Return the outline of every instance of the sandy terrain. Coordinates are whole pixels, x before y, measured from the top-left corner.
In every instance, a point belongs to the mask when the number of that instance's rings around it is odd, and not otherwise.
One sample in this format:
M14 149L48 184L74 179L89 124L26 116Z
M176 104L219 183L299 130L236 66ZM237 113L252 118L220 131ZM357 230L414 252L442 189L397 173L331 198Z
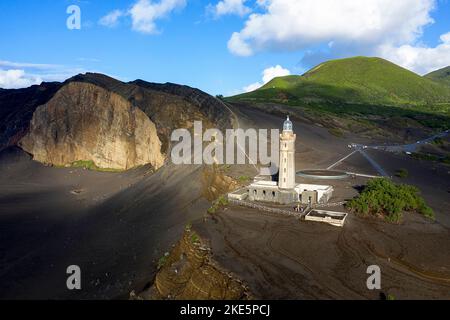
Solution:
M1 154L0 182L0 298L66 299L93 298L107 299L114 298L127 298L130 291L140 290L151 280L156 269L156 262L172 244L180 238L187 222L201 217L210 204L201 196L201 168L197 166L168 166L151 175L147 175L145 167L124 173L106 173L75 169L46 167L31 160L22 151L12 150ZM80 265L82 273L82 291L71 291L66 288L66 267L73 264Z
M437 214L437 222L430 221L417 214L407 214L400 225L389 224L375 219L363 219L350 214L343 229L318 223L301 222L293 218L280 216L237 206L229 206L206 221L195 224L195 229L210 243L215 259L246 282L257 297L267 299L379 299L381 293L393 295L396 299L450 299L450 232L447 224L450 214L448 207L448 174L443 167L433 169L428 163L420 163L402 156L370 151L370 155L392 176L398 168L406 167L410 172L410 178L403 180L419 187ZM337 138L330 135L327 130L299 122L293 122L297 137L297 150L296 165L297 169L325 168L351 152L347 146L356 137ZM343 180L325 181L297 178L297 182L332 184L336 190L332 202L349 199L357 195L359 187L366 182L367 178L356 177ZM378 174L369 163L359 152L339 165L336 169L372 175ZM240 118L253 119L253 123L270 128L282 123L283 119L248 109L241 109ZM369 291L366 286L367 267L373 264L380 265L382 273L382 290ZM341 212L344 207L330 208Z
M407 216L402 226L387 224L381 221L360 219L350 214L343 229L318 223L301 222L290 217L283 217L254 210L232 206L204 223L196 224L195 228L202 237L209 240L216 260L246 282L256 297L266 299L378 299L381 292L392 295L397 299L450 299L450 270L449 265L450 253L449 231L440 225L431 223L418 215ZM381 290L369 291L366 286L367 267L374 264L381 267Z
M448 176L442 167L433 171L428 164L406 160L399 156L370 153L390 174L399 168L406 167L412 175L404 181L418 185L437 214L437 223L432 223L414 215L408 216L402 226L389 225L381 221L369 221L350 216L344 229L265 214L248 209L233 206L202 224L202 218L210 204L203 196L202 167L167 165L151 175L145 167L123 173L103 173L78 169L46 167L29 159L27 155L18 150L5 150L0 155L0 298L76 299L81 298L127 298L130 290L140 291L154 276L158 259L180 239L185 225L190 221L196 221L195 226L210 243L217 260L247 282L256 296L267 298L378 298L379 293L365 290L366 268L368 264L380 264L383 274L383 291L401 298L449 298L450 256L448 196ZM350 152L347 146L356 137L338 138L330 135L327 129L294 120L297 137L297 170L327 167ZM246 108L236 111L241 127L279 128L284 119ZM66 290L66 267L73 264L80 265L82 272L82 291L73 292ZM364 183L364 179L336 181L336 198L348 198L357 194L356 186ZM373 175L373 168L362 158L349 159L336 169L345 169ZM231 166L229 174L254 176L256 172L252 166Z

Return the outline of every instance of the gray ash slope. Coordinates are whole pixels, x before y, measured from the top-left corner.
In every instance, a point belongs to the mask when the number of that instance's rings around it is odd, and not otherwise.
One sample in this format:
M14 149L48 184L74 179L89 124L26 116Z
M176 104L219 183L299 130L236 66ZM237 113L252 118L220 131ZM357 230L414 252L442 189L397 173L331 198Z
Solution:
M156 126L163 151L168 154L170 134L173 129L183 127L192 127L193 121L202 120L204 124L220 128L231 127L229 110L218 100L199 90L175 84L158 85L140 81L125 83L103 75L90 73L76 76L62 83L47 83L20 90L0 90L0 251L0 299L98 299L127 298L132 290L140 291L153 278L158 260L181 236L186 224L201 217L211 204L203 197L202 166L177 166L167 163L155 172L151 166L147 165L120 173L90 171L81 169L48 167L32 159L32 155L26 153L18 147L19 141L30 129L30 121L38 108L53 99L58 92L76 92L75 100L84 95L77 92L89 84L120 96L147 115ZM80 266L82 271L82 291L69 291L66 287L66 267L74 264ZM89 99L83 103L90 106Z

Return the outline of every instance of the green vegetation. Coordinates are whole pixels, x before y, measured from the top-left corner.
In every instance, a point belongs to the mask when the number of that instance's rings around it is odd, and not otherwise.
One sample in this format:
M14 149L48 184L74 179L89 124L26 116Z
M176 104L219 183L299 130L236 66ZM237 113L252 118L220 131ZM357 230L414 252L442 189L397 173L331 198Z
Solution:
M402 178L407 178L409 175L409 173L407 169L401 168L402 169L397 170L395 174L397 177Z
M158 261L157 268L158 270L162 268L166 263L168 259L169 255L169 254L167 251Z
M192 233L190 237L190 240L192 244L196 244L200 242L200 238L197 233L193 232Z
M436 155L429 154L425 153L412 153L412 157L419 160L434 161L439 161L439 157Z
M450 85L450 66L448 67L447 67L437 70L426 75L424 76L427 78L445 85Z
M445 165L446 164L450 165L450 155L445 157L442 159L442 161Z
M440 146L442 146L445 142L443 141L445 140L440 137L438 137L434 139L432 143L435 145Z
M73 162L71 165L71 167L78 168L82 168L95 171L110 172L119 172L123 171L119 169L107 168L103 168L97 167L93 161L91 160L80 160Z
M394 295L390 294L387 295L387 300L392 301L396 300Z
M344 135L344 134L342 130L338 128L332 128L328 130L333 136L339 137L343 137Z
M294 75L275 78L256 91L233 97L235 99L277 99L281 100L286 99L316 100L318 99L351 103L364 103L376 105L425 105L450 102L450 88L434 81L420 76L412 72L380 58L357 57L345 59L335 60L322 63L301 76Z
M410 119L424 126L438 130L444 130L450 128L450 87L416 74L380 58L355 57L347 59L328 61L317 66L301 76L294 75L275 78L259 89L251 92L227 98L230 102L275 103L287 105L318 118L325 116L336 117L358 121L363 120L368 120L373 123L374 116L387 119Z
M243 175L238 177L238 181L241 183L246 183L252 179L250 177L246 175Z
M432 209L427 206L418 189L415 187L403 184L396 184L386 178L370 180L360 195L348 202L347 206L351 211L364 216L382 216L386 221L395 223L400 222L403 212L408 212L415 211L431 219L434 219L434 213Z
M219 209L228 205L228 201L226 197L222 195L218 199L214 201L212 205L207 211L208 213L213 214Z

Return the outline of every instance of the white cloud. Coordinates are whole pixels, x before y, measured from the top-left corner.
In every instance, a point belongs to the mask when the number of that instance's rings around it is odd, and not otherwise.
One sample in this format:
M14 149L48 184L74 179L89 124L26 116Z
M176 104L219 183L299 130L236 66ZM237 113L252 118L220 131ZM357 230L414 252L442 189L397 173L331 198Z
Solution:
M251 84L243 88L244 92L250 92L255 90L259 88L270 81L274 78L284 76L290 75L292 73L287 69L286 69L279 65L277 65L265 69L262 73L262 81Z
M450 32L441 36L441 42L435 47L425 46L420 42L424 27L434 22L430 15L437 5L437 0L339 0L258 0L257 2L263 13L254 13L249 16L242 30L233 33L228 42L228 48L234 54L241 56L249 56L261 51L288 51L308 49L305 59L319 58L324 53L310 49L322 45L327 45L329 51L328 58L361 55L380 56L415 72L422 74L450 65Z
M224 15L228 15L235 14L241 16L245 16L245 15L250 13L251 9L245 5L246 0L221 0L223 1L219 1L215 6L211 5L207 8L213 12L213 14L217 17Z
M265 12L251 14L245 23L244 27L241 31L233 33L228 43L229 50L234 54L246 56L265 50L296 50L322 43L331 43L335 46L343 45L375 48L383 44L400 45L413 43L421 34L423 27L433 22L430 16L430 11L434 8L435 0L342 0L338 1L332 0L265 0L257 2Z
M50 82L53 81L62 81L75 75L86 71L82 68L76 67L69 67L61 65L15 62L0 60L0 88L8 89L28 87L35 84L39 84L44 81Z
M99 24L108 27L113 27L117 25L119 20L125 13L121 10L117 10L114 10L103 17L99 20Z
M158 3L148 0L138 0L131 8L129 11L132 21L132 26L133 30L144 33L151 34L158 33L155 21L164 17L165 17L174 10L184 8L186 4L186 0L162 0Z
M245 92L251 92L256 90L260 88L263 84L259 82L256 82L244 87L243 90Z
M0 67L11 68L16 68L18 69L23 68L42 69L51 69L58 68L62 67L60 65L50 64L45 64L29 63L13 62L4 60L0 60Z
M17 88L28 87L35 84L40 84L43 80L38 77L27 75L24 70L19 69L15 69L5 70L0 69L0 88L9 89L13 89Z
M378 49L378 55L387 59L419 74L425 74L446 66L450 66L450 32L440 36L441 43L433 48L422 46L404 45L397 47L388 45L382 46Z

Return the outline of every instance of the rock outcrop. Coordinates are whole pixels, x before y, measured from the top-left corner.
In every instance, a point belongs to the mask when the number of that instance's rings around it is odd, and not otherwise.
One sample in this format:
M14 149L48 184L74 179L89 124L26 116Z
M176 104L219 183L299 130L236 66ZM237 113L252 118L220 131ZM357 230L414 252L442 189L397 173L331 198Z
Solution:
M71 82L60 89L51 100L36 109L32 118L29 131L21 140L19 144L24 150L32 154L34 159L44 163L64 166L80 160L93 162L98 168L127 169L141 165L150 164L157 169L164 163L164 156L161 152L161 143L156 132L156 126L141 109L132 106L130 102L117 94L88 83Z
M51 82L53 83L45 83L45 82L40 85L34 85L28 88L18 89L4 89L0 91L0 150L11 146L15 146L26 133L29 127L33 114L37 107L48 102L59 89L61 87L61 83Z
M125 83L102 74L88 73L75 76L62 83L44 83L24 89L0 91L0 150L12 146L19 146L32 155L35 160L53 165L69 165L76 161L88 161L90 168L127 169L144 164L150 164L156 169L162 165L171 148L170 136L173 130L180 128L192 129L194 121L202 121L204 129L214 127L223 129L232 127L230 110L219 100L197 89L171 83L161 84L149 83L141 80Z
M250 299L251 295L247 288L243 283L228 272L224 270L212 259L210 251L196 232L187 227L182 238L173 249L170 253L162 257L159 262L160 269L157 274L153 285L148 289L137 296L132 294L131 298L158 300L162 299L185 300L243 300Z

